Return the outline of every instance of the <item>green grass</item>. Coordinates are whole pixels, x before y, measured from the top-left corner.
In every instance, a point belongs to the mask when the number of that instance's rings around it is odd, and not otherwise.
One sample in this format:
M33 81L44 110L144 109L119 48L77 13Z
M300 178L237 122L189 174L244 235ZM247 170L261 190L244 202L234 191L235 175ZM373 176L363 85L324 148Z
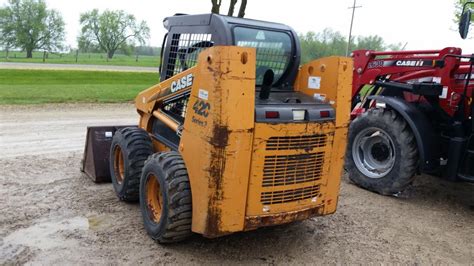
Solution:
M373 87L372 85L366 85L364 86L363 86L359 93L362 97L363 97L368 94Z
M160 80L156 73L103 72L97 71L67 71L45 70L0 70L0 104L29 104L52 103L79 102L124 102L133 100L139 92L155 84Z
M80 64L103 65L133 66L142 67L159 67L159 56L139 56L137 62L135 56L129 56L120 54L116 54L113 59L107 59L105 54L93 53L79 53L78 60L76 63L75 53L55 54L50 53L44 63L59 64ZM8 60L6 57L6 53L4 51L0 53L0 62L34 63L43 63L43 52L33 52L33 58L26 58L26 52L10 52Z

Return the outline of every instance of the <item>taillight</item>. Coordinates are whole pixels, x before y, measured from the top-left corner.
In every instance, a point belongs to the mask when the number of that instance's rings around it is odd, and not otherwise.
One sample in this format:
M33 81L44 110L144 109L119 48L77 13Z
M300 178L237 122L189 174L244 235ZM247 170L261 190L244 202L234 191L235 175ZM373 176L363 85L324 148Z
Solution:
M330 117L330 111L326 110L324 111L320 111L320 117L322 118L326 118Z
M279 112L277 111L266 111L265 114L265 118L270 119L274 119L279 118Z

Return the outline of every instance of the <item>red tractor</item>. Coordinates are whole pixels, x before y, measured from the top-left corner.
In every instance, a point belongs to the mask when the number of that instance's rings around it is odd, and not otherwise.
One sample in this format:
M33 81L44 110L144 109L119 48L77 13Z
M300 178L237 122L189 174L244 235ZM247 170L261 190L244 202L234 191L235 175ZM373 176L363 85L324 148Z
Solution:
M397 194L412 182L416 174L423 173L436 174L453 181L461 180L474 183L474 121L471 117L474 113L474 73L473 69L474 55L463 55L460 48L449 47L441 50L381 52L363 50L353 51L354 67L352 99L353 105L352 115L353 119L349 132L349 141L346 164L350 179L358 185L369 190L386 195ZM466 38L470 24L471 10L464 6L460 27L461 38Z

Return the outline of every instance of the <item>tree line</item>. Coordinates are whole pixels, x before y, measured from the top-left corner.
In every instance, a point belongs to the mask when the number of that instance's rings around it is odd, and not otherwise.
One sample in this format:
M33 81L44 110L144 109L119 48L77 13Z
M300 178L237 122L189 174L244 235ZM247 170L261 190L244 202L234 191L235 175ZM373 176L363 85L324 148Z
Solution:
M65 50L65 23L60 13L54 10L48 9L44 0L8 0L7 5L0 9L0 44L7 52L11 49L21 49L26 51L26 58L32 58L34 50L39 50L51 52ZM150 29L145 21L139 21L132 15L120 10L111 11L107 10L101 13L96 9L80 14L81 33L77 39L78 48L82 51L101 51L107 53L107 58L111 59L118 50L128 52L138 46L143 46L149 37Z
M31 58L34 50L38 50L52 52L65 50L65 23L60 13L54 10L48 9L44 0L8 0L7 4L0 8L0 46L7 52L12 49L21 49L26 52L26 57ZM156 55L160 48L144 46L145 42L150 38L150 29L145 21L139 21L132 15L122 10L107 10L103 12L93 8L93 10L80 14L81 32L77 39L78 49L82 52L104 52L110 60L119 51L125 54L137 54ZM311 32L300 35L302 50L302 59L304 63L311 59L331 55L344 55L347 41L340 32L326 29L319 33ZM360 36L351 41L352 45L349 49L395 50L402 49L401 44L385 44L381 36ZM211 13L220 13L222 0L211 0ZM244 17L247 4L247 0L240 0L240 6L237 13L237 17ZM226 15L233 16L236 10L238 0L230 0L229 8ZM459 10L467 0L454 0L456 7L455 20L459 19Z
M308 32L305 34L300 34L299 37L302 51L301 56L301 61L304 63L316 58L320 58L335 55L344 56L347 48L347 40L340 32L327 28L318 33L312 32ZM348 47L350 51L362 49L382 51L385 50L391 50L395 51L403 48L401 43L393 44L386 44L383 39L383 38L377 35L370 36L359 36L351 38L351 47Z

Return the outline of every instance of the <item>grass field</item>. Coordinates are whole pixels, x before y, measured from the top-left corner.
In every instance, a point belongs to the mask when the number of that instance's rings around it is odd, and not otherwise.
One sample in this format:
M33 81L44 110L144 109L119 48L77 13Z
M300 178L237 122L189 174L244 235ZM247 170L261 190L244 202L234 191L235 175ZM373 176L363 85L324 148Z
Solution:
M113 59L107 59L105 54L93 53L79 53L77 63L75 53L57 54L51 54L51 52L45 60L46 63L67 64L80 64L103 65L133 66L146 67L159 67L159 56L138 56L138 62L136 56L129 56L120 54L116 54ZM28 59L25 52L10 52L8 60L7 60L5 51L0 52L0 62L10 62L33 63L43 63L43 52L33 52L33 58Z
M137 93L157 83L160 77L155 73L102 72L98 71L64 71L42 70L0 70L0 104L28 104L51 103L78 102L118 102L131 101L136 97Z

